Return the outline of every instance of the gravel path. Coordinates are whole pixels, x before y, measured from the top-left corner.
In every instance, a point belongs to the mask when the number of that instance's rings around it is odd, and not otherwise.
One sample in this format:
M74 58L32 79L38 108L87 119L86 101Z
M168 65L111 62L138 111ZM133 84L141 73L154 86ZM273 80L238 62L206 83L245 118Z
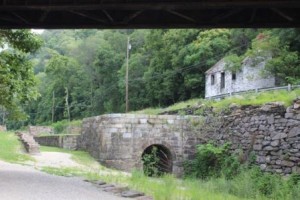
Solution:
M11 164L1 161L0 162L0 199L7 200L97 200L123 200L127 198L118 197L102 191L98 188L90 183L84 181L78 178L70 178L51 175L41 172L36 170L31 167L23 166L15 164Z
M43 167L43 166L60 167L78 167L82 166L72 160L71 158L71 154L58 152L42 152L36 155L32 155L32 156L36 161L36 166Z

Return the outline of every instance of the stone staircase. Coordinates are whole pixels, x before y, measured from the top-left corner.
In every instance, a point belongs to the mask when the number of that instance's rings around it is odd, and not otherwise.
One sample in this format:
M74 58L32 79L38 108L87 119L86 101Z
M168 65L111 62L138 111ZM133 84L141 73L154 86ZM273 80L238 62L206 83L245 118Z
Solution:
M40 153L39 145L34 139L32 135L26 132L16 132L16 134L19 138L21 142L22 142L24 146L26 151L30 154L36 154Z

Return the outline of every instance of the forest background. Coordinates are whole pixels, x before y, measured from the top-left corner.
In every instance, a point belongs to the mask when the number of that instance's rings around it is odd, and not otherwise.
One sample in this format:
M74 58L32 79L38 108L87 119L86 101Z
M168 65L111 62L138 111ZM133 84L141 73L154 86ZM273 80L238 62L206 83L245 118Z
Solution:
M204 29L138 30L45 30L41 35L34 35L42 40L40 50L27 53L26 59L31 62L36 86L37 94L34 98L24 99L18 102L18 106L12 108L4 107L2 121L9 119L6 123L13 128L30 124L48 124L65 119L72 120L108 113L120 113L125 112L125 82L127 41L129 37L131 47L129 54L129 107L130 111L138 110L149 107L165 107L174 103L194 98L204 98L205 86L205 72L223 57L228 61L228 70L237 71L241 65L242 60L249 56L254 58L271 56L267 63L265 73L275 75L281 80L280 84L298 84L300 79L300 29ZM14 115L16 110L20 111L24 115ZM17 118L19 122L14 121Z

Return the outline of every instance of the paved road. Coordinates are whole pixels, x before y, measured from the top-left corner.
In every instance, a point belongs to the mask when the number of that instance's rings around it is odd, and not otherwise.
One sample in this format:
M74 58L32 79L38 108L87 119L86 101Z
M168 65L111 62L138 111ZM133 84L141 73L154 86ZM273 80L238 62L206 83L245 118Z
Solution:
M72 178L56 176L47 174L36 170L30 167L7 163L0 160L0 200L124 200L124 198L121 198L102 191L95 186L90 183L85 182L78 178Z

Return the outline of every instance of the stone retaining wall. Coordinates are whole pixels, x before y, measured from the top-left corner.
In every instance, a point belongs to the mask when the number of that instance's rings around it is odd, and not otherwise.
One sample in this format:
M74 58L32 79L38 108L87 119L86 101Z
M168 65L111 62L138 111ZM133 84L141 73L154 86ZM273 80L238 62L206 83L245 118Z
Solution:
M295 100L293 106L288 107L287 110L281 103L272 103L259 107L248 106L233 109L232 114L228 116L223 116L218 118L220 127L214 127L203 134L203 136L220 144L224 144L226 141L232 143L232 149L236 151L243 151L244 159L246 159L250 156L250 152L254 152L257 164L259 164L262 170L266 171L275 172L282 174L288 174L292 172L300 172L300 100ZM203 133L206 130L202 128Z
M183 170L182 165L185 160L194 158L196 145L206 143L212 141L220 145L228 142L232 144L232 151L238 152L244 160L249 160L251 153L255 155L257 164L265 171L276 172L282 174L288 174L292 172L300 172L300 101L298 98L291 107L285 108L281 103L272 103L261 106L252 106L234 107L230 108L229 114L224 114L214 115L212 112L206 116L182 116L162 115L158 116L150 115L118 114L105 115L84 119L82 133L78 140L78 147L86 150L94 157L104 164L108 166L123 170L129 171L135 168L142 168L141 157L144 150L151 145L156 144L162 145L170 150L172 155L173 169L173 173L181 175Z
M33 138L41 145L45 146L49 146L58 147L66 149L75 150L77 149L77 139L79 135L52 135L48 136L38 136Z
M54 134L54 131L52 127L46 126L29 126L28 129L30 134L34 136L37 136L41 134Z

